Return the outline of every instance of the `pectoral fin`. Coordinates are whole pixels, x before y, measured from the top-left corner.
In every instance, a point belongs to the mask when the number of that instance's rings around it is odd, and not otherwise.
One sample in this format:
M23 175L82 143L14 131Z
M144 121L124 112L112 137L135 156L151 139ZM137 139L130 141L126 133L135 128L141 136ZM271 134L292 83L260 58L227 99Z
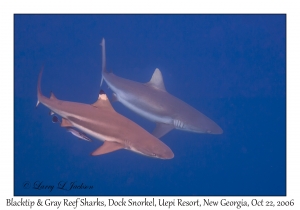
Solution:
M105 154L121 149L125 148L124 147L122 144L115 142L105 141L102 146L101 146L92 153L91 155L95 156Z
M162 137L163 136L174 128L174 126L172 125L161 123L156 123L156 126L152 133L152 135L153 135L158 138Z
M64 118L62 118L61 127L73 127L72 123L68 120Z

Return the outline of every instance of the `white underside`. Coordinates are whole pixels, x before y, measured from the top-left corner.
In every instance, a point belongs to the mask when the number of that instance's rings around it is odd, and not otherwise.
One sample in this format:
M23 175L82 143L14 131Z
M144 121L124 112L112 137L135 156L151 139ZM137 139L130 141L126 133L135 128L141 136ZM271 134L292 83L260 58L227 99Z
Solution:
M131 103L127 100L123 98L127 97L121 96L117 94L116 94L119 101L125 106L138 114L151 121L156 122L168 124L172 124L173 119L169 117L166 116L156 115L150 112L148 112L144 110L140 107L137 106L132 103ZM134 99L137 100L139 99Z

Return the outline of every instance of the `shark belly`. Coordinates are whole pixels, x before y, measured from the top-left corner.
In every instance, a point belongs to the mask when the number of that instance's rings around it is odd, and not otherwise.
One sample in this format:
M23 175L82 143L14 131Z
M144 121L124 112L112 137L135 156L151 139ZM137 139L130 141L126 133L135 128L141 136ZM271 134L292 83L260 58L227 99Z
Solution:
M158 122L168 124L172 124L172 118L168 116L164 116L160 114L153 112L155 111L151 111L146 107L141 107L144 105L140 105L137 103L131 102L131 100L127 100L124 98L131 98L133 97L129 97L124 94L118 94L117 92L117 96L118 100L119 101L125 106L139 115L149 120L154 122ZM137 100L139 99L135 99L133 100Z
M72 122L72 123L74 126L74 127L87 134L99 140L104 141L109 141L121 143L123 144L123 142L111 136L107 135L97 132L94 131L87 128L76 123Z

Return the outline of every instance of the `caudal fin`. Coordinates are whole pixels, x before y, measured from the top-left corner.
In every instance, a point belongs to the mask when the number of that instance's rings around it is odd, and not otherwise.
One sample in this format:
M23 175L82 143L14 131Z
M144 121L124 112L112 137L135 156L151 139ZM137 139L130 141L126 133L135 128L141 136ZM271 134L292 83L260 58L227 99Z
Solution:
M39 74L37 88L37 94L38 100L36 106L37 108L38 104L39 106L40 100L43 96L41 90L41 80L44 67L42 67L40 73Z
M106 59L105 44L105 40L103 37L101 44L100 44L102 47L102 76L100 86L101 88L103 81L103 73L107 71L106 68Z

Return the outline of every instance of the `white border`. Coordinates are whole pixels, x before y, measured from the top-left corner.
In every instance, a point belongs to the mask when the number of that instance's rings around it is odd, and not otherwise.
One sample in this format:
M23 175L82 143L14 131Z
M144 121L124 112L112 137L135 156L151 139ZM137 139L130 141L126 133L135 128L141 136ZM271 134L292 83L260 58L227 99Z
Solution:
M0 61L1 69L0 73L1 109L1 158L1 199L0 203L6 210L6 199L13 197L13 108L13 14L18 13L107 13L193 13L201 14L216 13L276 13L287 14L287 163L287 197L260 197L265 200L270 199L274 201L295 199L297 204L299 193L299 139L298 134L299 126L298 119L300 119L299 112L299 57L298 49L300 49L299 42L299 12L296 1L254 0L250 1L230 0L224 1L220 0L208 1L164 1L160 0L144 1L135 1L131 0L123 1L119 0L101 1L81 1L81 2L56 0L48 1L35 1L31 0L23 1L8 1L3 0L0 4L1 16L1 39ZM241 197L227 197L228 200L241 200ZM49 197L52 199L62 200L62 197ZM38 197L25 197L36 201ZM211 197L211 199L220 200L222 197ZM244 200L251 200L251 197L245 197ZM89 200L93 200L93 197L88 197ZM69 199L75 199L75 197L69 197ZM194 199L190 196L188 200Z

